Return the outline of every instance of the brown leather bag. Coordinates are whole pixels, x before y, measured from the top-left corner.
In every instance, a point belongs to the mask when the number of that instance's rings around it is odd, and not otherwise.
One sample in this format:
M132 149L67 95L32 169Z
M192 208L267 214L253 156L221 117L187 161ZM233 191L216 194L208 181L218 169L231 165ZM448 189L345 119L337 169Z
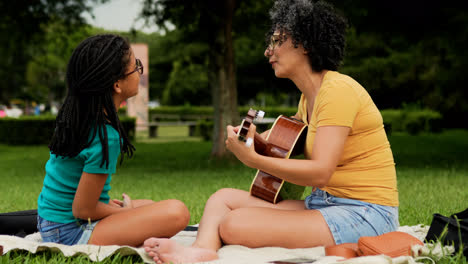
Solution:
M343 243L343 244L325 247L325 255L328 256L338 256L343 257L346 259L351 258L358 257L358 247L357 243Z
M359 256L382 255L386 255L393 258L401 256L411 256L411 247L414 245L424 245L419 239L407 233L396 231L377 236L361 237L358 241L358 243L347 243L334 246L329 246L324 249L327 256L340 256L346 258L351 258Z

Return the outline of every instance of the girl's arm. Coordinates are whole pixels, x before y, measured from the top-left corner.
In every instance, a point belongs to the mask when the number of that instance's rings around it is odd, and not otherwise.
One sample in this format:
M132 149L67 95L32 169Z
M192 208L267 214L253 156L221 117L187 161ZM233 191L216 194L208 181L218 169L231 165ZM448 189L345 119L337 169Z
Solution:
M254 149L254 144L248 149L244 143L238 140L235 129L229 125L227 128L228 136L226 143L227 148L236 155L237 158L247 166L261 170L281 178L292 183L304 186L310 186L321 187L326 186L335 170L343 152L345 142L350 131L350 127L336 126L327 126L318 128L315 136L311 159L307 160L289 159L283 159L264 156L257 154ZM253 137L256 128L252 124L247 137Z
M76 218L96 220L101 219L110 215L131 209L131 204L123 207L118 207L114 205L104 203L99 201L99 198L109 174L95 174L83 172L75 195L72 207L73 214ZM128 196L124 195L124 200L130 200Z

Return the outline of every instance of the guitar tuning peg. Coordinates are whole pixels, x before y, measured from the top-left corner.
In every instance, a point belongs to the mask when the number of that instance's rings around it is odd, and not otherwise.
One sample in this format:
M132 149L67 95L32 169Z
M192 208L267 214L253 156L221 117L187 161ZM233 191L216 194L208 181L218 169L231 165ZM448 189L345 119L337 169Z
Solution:
M263 118L265 114L265 112L261 110L258 110L256 116L256 120L258 121L262 121Z

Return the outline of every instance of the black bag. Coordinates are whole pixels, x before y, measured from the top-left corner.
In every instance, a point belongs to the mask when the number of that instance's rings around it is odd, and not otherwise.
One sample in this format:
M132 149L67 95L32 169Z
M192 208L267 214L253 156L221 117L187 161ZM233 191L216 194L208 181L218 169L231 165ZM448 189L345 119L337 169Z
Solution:
M0 235L12 235L22 237L33 233L38 232L37 227L37 211L35 208L34 210L16 211L17 212L0 213ZM198 231L198 226L187 226L183 231Z
M5 213L0 213L0 235L12 235L17 236L24 237L29 234L37 232L37 210L32 210L21 211Z
M445 245L454 245L455 249L455 254L459 252L461 245L464 247L460 249L463 251L464 256L468 256L468 208L461 212L454 214L449 217L444 216L436 213L433 217L429 230L426 237L426 241L435 241L440 240ZM443 234L445 227L447 230L444 237Z

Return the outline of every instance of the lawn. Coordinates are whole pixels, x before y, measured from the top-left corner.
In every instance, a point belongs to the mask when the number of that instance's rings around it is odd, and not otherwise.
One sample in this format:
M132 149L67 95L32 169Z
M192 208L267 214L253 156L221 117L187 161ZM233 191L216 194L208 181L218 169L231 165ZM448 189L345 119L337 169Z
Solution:
M187 205L191 213L191 224L199 223L206 199L218 189L228 187L248 190L255 171L234 160L220 160L210 159L211 143L195 138L187 138L185 132L174 128L166 128L159 131L161 137L156 139L147 139L144 135L138 134L135 145L137 150L132 159L126 159L113 177L111 197L120 197L121 193L125 192L135 199L148 198L155 200L170 199L179 199ZM430 224L433 213L448 215L465 209L468 205L468 159L466 153L468 149L468 130L449 130L438 134L423 134L416 136L395 133L389 137L396 162L400 200L400 225ZM0 212L5 212L37 208L36 200L40 192L44 175L44 165L48 158L48 146L12 146L0 145Z

